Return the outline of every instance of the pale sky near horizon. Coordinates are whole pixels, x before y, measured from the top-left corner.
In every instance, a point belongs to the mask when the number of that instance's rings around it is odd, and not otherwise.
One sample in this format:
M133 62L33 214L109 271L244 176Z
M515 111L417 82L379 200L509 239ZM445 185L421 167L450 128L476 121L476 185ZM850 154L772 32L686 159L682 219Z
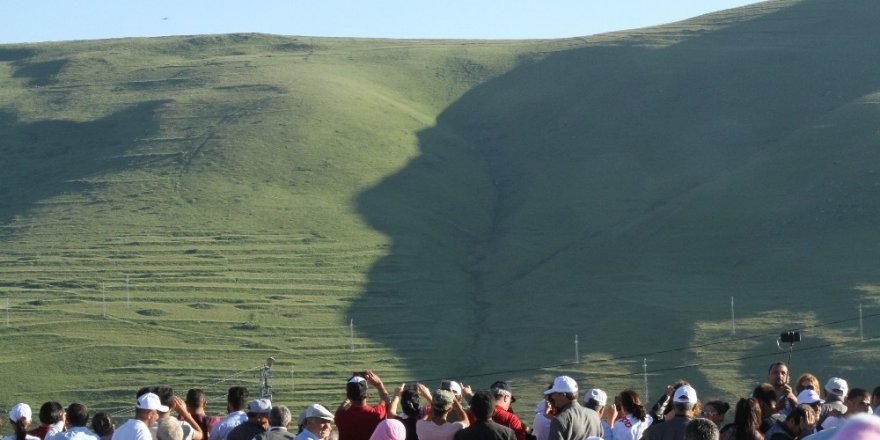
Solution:
M511 39L564 38L664 24L716 11L757 3L753 0L452 0L441 1L405 0L62 0L0 0L2 11L0 15L0 44L49 41L251 32L298 36L427 39Z

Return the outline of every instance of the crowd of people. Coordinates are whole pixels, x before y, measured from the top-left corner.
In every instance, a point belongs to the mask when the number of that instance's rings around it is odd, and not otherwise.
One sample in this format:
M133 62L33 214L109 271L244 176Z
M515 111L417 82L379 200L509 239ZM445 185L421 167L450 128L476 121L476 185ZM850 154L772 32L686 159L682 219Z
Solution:
M496 381L486 389L476 389L450 380L441 382L436 390L419 383L401 384L390 393L378 375L370 370L354 374L345 383L345 398L333 412L317 402L300 410L294 428L291 409L264 399L251 399L246 387L236 386L228 388L225 417L207 415L204 391L190 388L183 400L168 386L144 387L137 392L134 417L116 428L111 415L101 412L90 416L87 406L75 402L64 408L57 402L45 402L39 409L39 426L31 427L32 409L27 403L17 403L9 412L9 421L15 433L2 440L558 440L880 440L880 386L870 393L864 388L850 388L846 380L832 376L821 387L819 379L808 372L797 378L792 389L787 365L780 361L769 366L765 381L734 404L718 400L701 402L694 387L683 379L668 386L660 399L649 409L635 390L624 390L611 397L604 390L594 387L581 394L577 382L569 376L557 376L531 411L515 411L513 405L517 400L508 381ZM377 401L370 405L371 388L376 390Z

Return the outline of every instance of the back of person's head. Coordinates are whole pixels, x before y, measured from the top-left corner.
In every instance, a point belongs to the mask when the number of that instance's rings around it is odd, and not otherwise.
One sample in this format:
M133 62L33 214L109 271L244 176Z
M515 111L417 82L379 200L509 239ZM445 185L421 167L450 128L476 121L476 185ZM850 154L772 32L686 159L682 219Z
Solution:
M711 421L704 418L697 418L692 420L686 425L684 435L684 440L719 440L719 428Z
M184 433L181 424L177 419L171 417L167 417L160 420L157 427L156 438L158 440L183 440Z
M348 399L354 402L360 402L366 399L368 395L368 385L366 379L363 377L355 375L350 378L346 384L346 395Z
M761 405L762 413L775 410L776 396L775 390L771 384L764 383L757 386L753 391L752 395L758 402ZM765 417L771 414L763 414Z
M791 410L785 418L786 422L792 422L796 425L799 425L805 419L807 410L801 406L797 406Z
M495 406L495 399L492 393L488 390L480 390L475 392L471 399L470 408L476 420L485 421L489 420L494 412Z
M292 420L292 416L290 411L288 407L283 405L273 406L270 412L269 417L269 422L271 426L276 426L285 427L289 426Z
M64 410L60 403L53 401L47 401L40 408L39 415L39 419L42 424L54 424L62 420L62 414Z
M759 431L762 420L762 414L760 405L756 399L752 398L741 398L736 404L734 420L734 424L736 427L736 440L751 439L755 432Z
M165 385L153 387L152 392L158 396L162 405L169 406L169 407L173 405L175 395L172 387Z
M98 436L103 437L110 435L114 432L115 428L112 417L107 412L97 412L92 418L91 428Z
M602 389L594 388L587 391L584 396L584 406L597 412L604 408L607 402L607 394Z
M27 436L27 431L30 425L32 417L32 411L29 405L25 403L18 403L12 407L8 414L10 422L12 423L15 434L15 440L24 440Z
M249 397L249 393L246 387L240 386L233 386L228 389L227 398L227 402L233 410L237 411L242 410L246 407Z
M629 413L641 421L645 421L647 412L640 400L640 396L633 390L626 390L621 392L619 396L621 406L625 413Z
M197 388L193 388L188 390L185 400L187 408L191 410L197 409L201 407L206 401L204 390Z
M66 412L67 421L71 426L80 427L84 427L87 425L89 418L89 413L88 409L85 405L78 403L72 403L67 407Z
M802 373L797 379L795 383L796 394L798 394L805 389L811 389L817 393L821 393L822 390L818 378L814 375L810 373Z
M723 417L730 409L730 404L726 402L718 400L714 400L708 402L703 406L707 408L710 408L715 411L718 415Z
M401 408L403 413L407 415L407 417L413 417L418 419L420 414L420 405L418 393L412 390L404 390L401 394Z

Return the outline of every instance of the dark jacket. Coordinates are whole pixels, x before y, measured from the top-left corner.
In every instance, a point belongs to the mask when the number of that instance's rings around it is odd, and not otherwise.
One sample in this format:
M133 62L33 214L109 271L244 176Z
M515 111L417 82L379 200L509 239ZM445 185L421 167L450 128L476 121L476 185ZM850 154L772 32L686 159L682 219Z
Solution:
M470 426L455 433L454 440L517 440L513 430L505 426L503 426L491 420L487 421L482 421L476 420Z

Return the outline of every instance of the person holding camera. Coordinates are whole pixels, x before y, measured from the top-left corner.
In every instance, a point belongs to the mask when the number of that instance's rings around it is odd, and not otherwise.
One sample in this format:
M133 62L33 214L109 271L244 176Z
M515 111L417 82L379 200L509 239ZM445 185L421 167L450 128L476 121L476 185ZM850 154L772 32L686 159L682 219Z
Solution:
M639 440L642 436L643 432L652 424L653 420L647 413L646 409L640 400L640 396L634 390L627 390L622 392L616 397L614 402L609 409L608 418L608 423L611 427L610 431L605 433L605 440Z
M767 383L773 386L776 396L776 407L781 415L786 416L797 404L797 398L792 388L789 384L790 378L787 363L779 361L769 365L767 377Z
M386 418L388 399L388 392L379 376L370 370L353 374L346 384L346 397L340 404L335 413L335 420L339 433L339 440L368 440L379 423ZM369 396L368 389L368 384L374 386L379 394L380 402L374 406L368 405L367 400Z
M426 415L424 419L418 421L416 425L417 433L419 440L452 440L456 432L467 427L469 424L466 414L460 403L451 391L439 389L432 392L431 409L430 414ZM459 421L451 422L447 420L449 414L454 411L458 416Z
M389 406L387 417L399 419L403 424L406 430L406 440L419 440L416 428L416 424L422 418L422 409L420 405L420 396L430 402L432 397L430 392L425 385L417 383L409 383L403 384L395 389L394 395ZM398 414L398 407L402 407L402 411Z

